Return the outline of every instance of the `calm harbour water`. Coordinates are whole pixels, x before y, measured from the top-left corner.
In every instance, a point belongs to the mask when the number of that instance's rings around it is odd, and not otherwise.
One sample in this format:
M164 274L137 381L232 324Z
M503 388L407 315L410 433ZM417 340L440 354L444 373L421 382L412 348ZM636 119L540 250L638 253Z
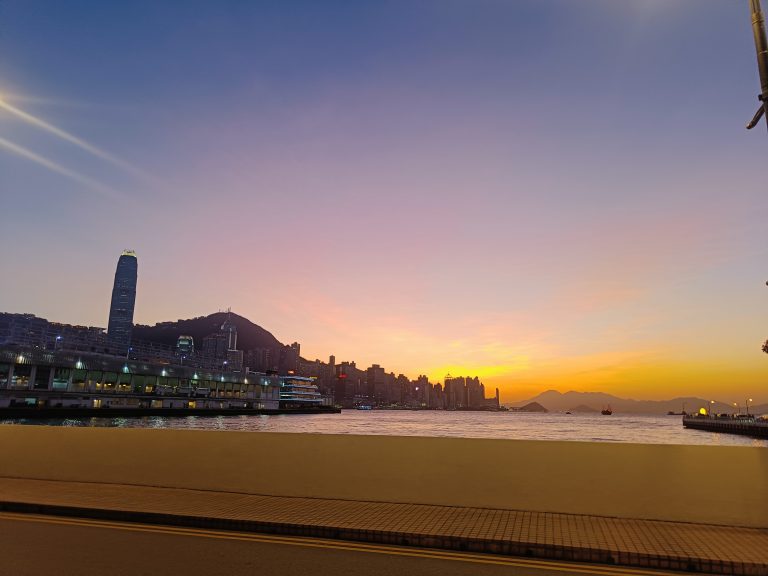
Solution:
M612 442L694 445L734 445L768 447L768 440L684 429L680 416L614 414L610 416L588 414L483 412L413 411L376 410L372 411L344 410L341 414L255 416L109 418L89 418L44 420L2 420L3 424L19 423L37 425L178 429L223 430L267 432L425 436Z

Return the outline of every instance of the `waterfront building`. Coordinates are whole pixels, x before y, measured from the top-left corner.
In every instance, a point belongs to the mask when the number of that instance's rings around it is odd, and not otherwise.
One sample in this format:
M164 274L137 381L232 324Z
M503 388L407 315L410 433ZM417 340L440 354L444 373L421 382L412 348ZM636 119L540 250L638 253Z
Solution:
M432 407L432 385L430 384L426 375L420 375L414 383L414 396L416 403L416 405L424 408L428 408Z
M499 409L498 388L496 391L496 396L492 398L485 398L485 387L480 381L478 377L454 377L449 374L445 377L443 392L443 400L445 408L452 410L478 410Z
M442 385L439 383L434 386L432 390L432 398L433 398L431 407L438 409L448 409L448 404L446 398L445 392Z
M104 328L97 327L77 326L52 322L31 314L0 313L0 345L17 345L46 350L76 350L90 352L105 351L109 348Z
M137 362L113 355L62 351L49 351L17 346L1 346L0 351L0 410L27 409L52 412L58 409L81 410L97 409L103 414L131 411L154 410L169 412L184 410L228 412L228 411L279 410L280 383L277 377L261 373L235 373L162 363Z
M126 249L120 256L115 272L108 324L107 333L111 344L122 350L128 351L132 333L137 281L137 258L135 252Z
M372 402L379 404L383 403L385 396L385 389L387 381L387 375L384 368L377 364L374 364L366 370L366 385L365 396Z
M466 403L466 408L482 408L485 404L485 393L484 386L477 377L473 378L466 378L465 381L467 402Z
M463 377L454 377L449 374L445 377L444 384L444 393L446 397L447 407L449 409L456 409L463 408L467 405L464 400L465 394L465 383Z
M412 396L412 392L411 383L407 376L399 374L395 381L395 385L392 390L393 396L391 400L398 405L405 406Z
M35 316L31 314L20 314L2 313L0 316L0 344L25 344L46 347L50 338L49 330L51 324L46 320Z
M370 401L364 393L365 385L366 373L356 367L355 362L350 362L345 361L335 365L335 372L334 376L335 380L334 393L335 403L339 406L346 408L351 408L355 406L357 397L359 404L359 399L364 398L363 403L370 403Z
M341 372L337 375L334 390L334 398L336 406L347 407L351 407L354 393L349 391L347 384L347 374Z

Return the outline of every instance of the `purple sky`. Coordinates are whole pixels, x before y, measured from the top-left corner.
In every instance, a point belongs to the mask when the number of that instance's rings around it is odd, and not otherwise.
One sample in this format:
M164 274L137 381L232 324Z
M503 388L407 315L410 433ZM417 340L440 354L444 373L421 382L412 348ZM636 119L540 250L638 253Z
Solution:
M146 323L196 316L229 307L272 331L284 342L299 340L304 356L373 363L410 375L477 374L510 401L548 388L601 390L640 398L691 393L733 402L747 395L766 400L765 314L766 130L744 131L757 106L758 82L746 3L717 0L584 0L368 2L90 2L6 1L0 12L0 188L2 201L0 310L34 313L52 320L105 326L115 262L123 248L135 248L140 259L136 321Z

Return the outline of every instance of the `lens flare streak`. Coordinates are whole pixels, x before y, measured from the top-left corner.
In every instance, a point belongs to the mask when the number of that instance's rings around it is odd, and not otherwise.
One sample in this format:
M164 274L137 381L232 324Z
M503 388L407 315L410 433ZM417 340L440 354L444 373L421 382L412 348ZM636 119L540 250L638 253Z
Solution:
M52 171L65 176L87 186L91 189L111 198L122 198L122 194L99 182L50 160L14 143L0 137L0 147L5 149L12 153L36 163Z
M72 144L86 151L94 156L122 169L140 178L144 179L148 176L137 168L107 152L102 150L78 137L71 134L45 121L22 110L12 105L0 98L0 110L3 110L23 121L58 137L63 140Z

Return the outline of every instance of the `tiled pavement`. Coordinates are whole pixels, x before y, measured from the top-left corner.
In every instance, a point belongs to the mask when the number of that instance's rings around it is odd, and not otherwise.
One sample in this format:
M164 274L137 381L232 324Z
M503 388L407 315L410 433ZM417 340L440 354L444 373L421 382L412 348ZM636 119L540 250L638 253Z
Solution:
M50 514L307 536L457 550L723 574L768 575L768 530L708 525L506 510L305 498L294 498L139 486L0 478L0 510Z

